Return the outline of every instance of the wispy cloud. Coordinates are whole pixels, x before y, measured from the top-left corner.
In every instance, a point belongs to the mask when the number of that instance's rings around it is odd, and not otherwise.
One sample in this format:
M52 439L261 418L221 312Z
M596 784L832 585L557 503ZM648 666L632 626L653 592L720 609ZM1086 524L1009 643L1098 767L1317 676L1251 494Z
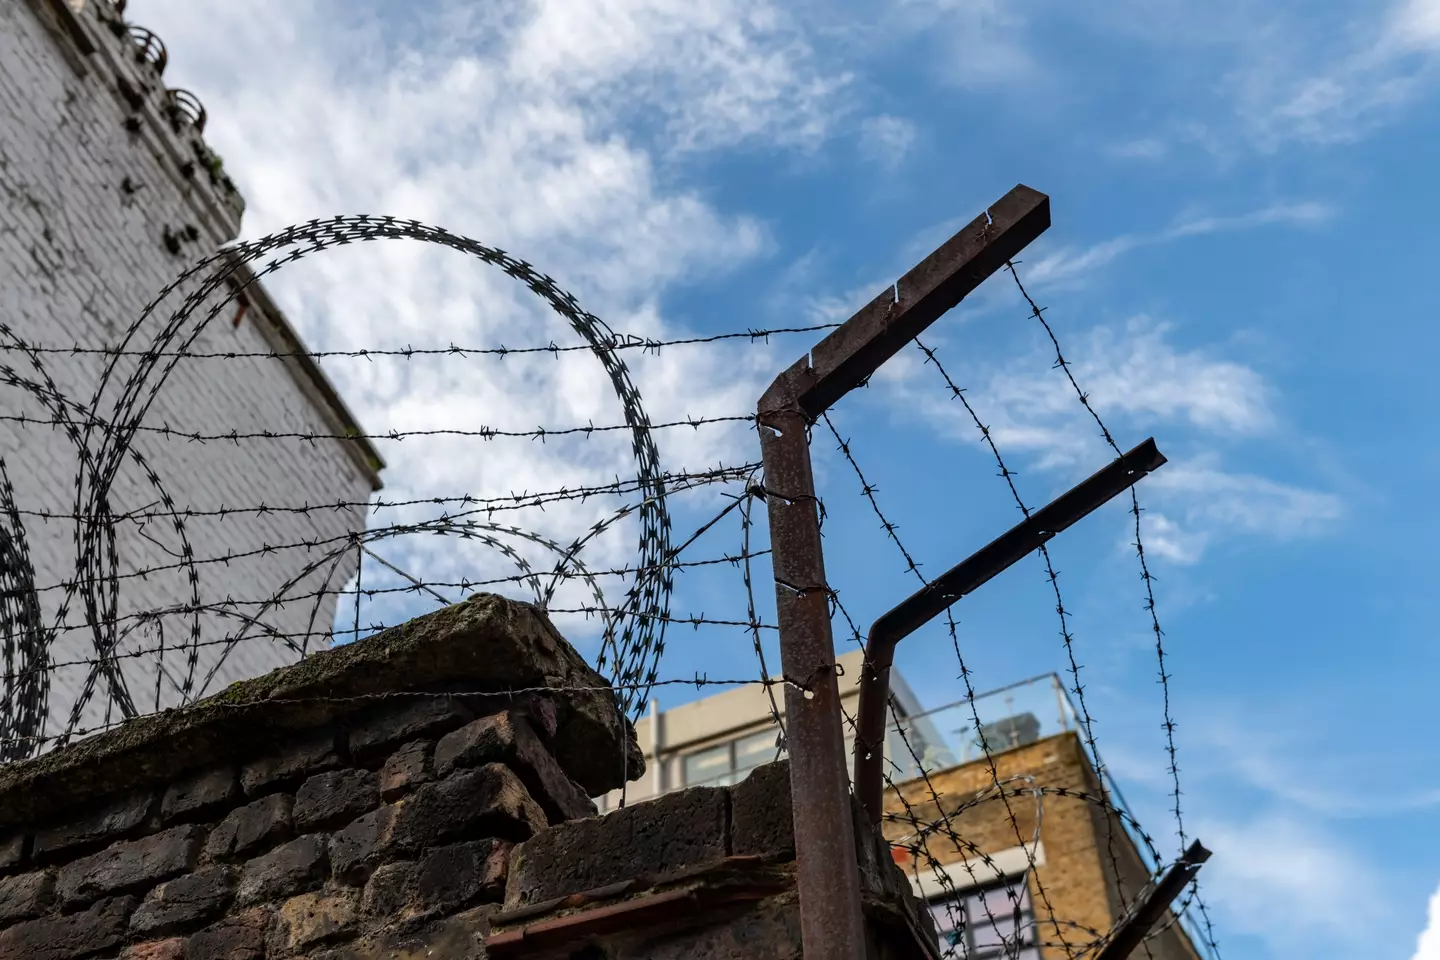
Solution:
M1381 876L1369 862L1313 824L1287 814L1271 813L1240 821L1211 819L1196 822L1195 831L1216 854L1201 874L1208 899L1222 911L1228 929L1262 939L1274 960L1298 960L1320 956L1364 956L1376 933L1395 918ZM1277 923L1277 913L1285 922Z
M1031 263L1027 277L1036 284L1070 281L1086 276L1137 249L1164 244L1187 238L1227 232L1238 232L1271 226L1312 227L1326 223L1335 217L1336 211L1332 205L1316 201L1279 202L1243 214L1221 215L1194 214L1179 219L1169 227L1149 233L1121 235L1083 248L1064 248L1045 254Z
M1100 326L1066 344L1066 356L1091 405L1120 436L1143 436L1165 425L1188 430L1195 453L1175 459L1146 482L1144 531L1150 550L1173 563L1196 564L1216 539L1254 537L1283 541L1324 531L1345 513L1343 502L1335 495L1253 474L1226 470L1211 445L1267 435L1279 425L1271 405L1272 389L1255 369L1203 349L1177 349L1170 326L1138 316L1123 327ZM1005 456L1027 456L1034 466L1076 480L1112 456L1065 378L1049 368L1054 357L1041 352L1012 361L995 370L973 368L953 359L947 362ZM898 357L876 377L907 410L918 411L946 435L967 444L980 441L969 415L929 381L935 376L912 351Z
M865 119L860 126L860 147L865 156L884 167L893 169L901 164L909 153L916 139L917 131L915 123L907 118L888 115L880 115Z
M765 252L766 231L754 218L718 211L678 173L688 155L759 145L806 150L827 136L844 111L845 75L824 72L783 5L761 0L536 1L520 16L450 0L415 8L373 2L296 4L278 0L212 8L171 0L136 0L128 14L163 35L172 53L167 79L197 91L209 109L208 135L249 201L245 233L252 237L289 223L346 212L387 213L428 221L512 251L551 275L619 331L660 338L678 329L657 305L674 285L726 271ZM314 348L573 342L576 336L511 279L451 251L391 241L330 251L277 275L270 285ZM599 364L584 355L327 362L327 369L371 432L619 423L620 407ZM620 433L537 443L414 437L386 447L388 498L466 494L481 496L604 482L636 471L628 437ZM625 355L652 420L749 410L770 359L764 346L719 354L674 349L657 358ZM474 543L414 538L384 546L434 580L515 572ZM663 467L670 470L752 458L751 438L743 428L659 432ZM561 505L525 522L566 543L615 504ZM597 542L586 559L605 567L629 563L637 534L627 522ZM518 546L549 568L556 560L532 545ZM386 512L375 524L417 519ZM579 635L594 631L594 621L572 625Z

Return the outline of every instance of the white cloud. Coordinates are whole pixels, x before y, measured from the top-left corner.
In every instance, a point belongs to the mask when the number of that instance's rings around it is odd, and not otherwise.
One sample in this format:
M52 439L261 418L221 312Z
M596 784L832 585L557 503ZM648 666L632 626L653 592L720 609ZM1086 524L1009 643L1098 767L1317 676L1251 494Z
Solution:
M1277 428L1269 386L1255 369L1204 350L1176 348L1171 327L1139 316L1120 328L1100 326L1083 335L1066 337L1065 357L1093 407L1117 435L1117 441L1185 428L1198 438L1199 453L1172 460L1144 482L1142 530L1149 550L1176 564L1196 564L1216 538L1237 536L1287 540L1320 532L1343 515L1343 502L1336 496L1252 474L1227 471L1209 450L1210 443L1263 436ZM1065 376L1052 369L1053 354L1041 350L991 370L951 357L944 360L1006 459L1026 455L1036 467L1061 474L1069 485L1113 457ZM876 375L895 401L926 416L944 434L968 444L981 442L970 415L941 389L917 352L907 351Z
M1208 215L1195 213L1179 219L1168 228L1146 234L1125 234L1079 249L1064 247L1042 255L1030 263L1026 278L1034 284L1056 283L1081 280L1134 250L1198 236L1247 230L1270 226L1313 227L1332 220L1336 212L1333 206L1317 201L1275 203L1246 213L1229 215Z
M764 227L752 218L719 211L683 181L685 155L757 144L809 147L827 135L844 106L836 96L847 78L823 73L784 5L762 0L603 2L544 0L499 9L450 1L410 9L387 4L263 0L242 6L200 6L175 0L137 0L126 14L164 37L172 57L166 80L197 91L210 113L207 134L249 202L244 235L342 212L386 213L426 221L504 248L536 264L618 331L659 338L678 330L656 307L666 288L755 258L768 247ZM327 251L279 273L269 284L312 348L573 343L577 337L514 281L455 252L397 240ZM508 429L619 423L621 410L596 359L578 355L325 362L328 371L370 432L487 426ZM388 461L386 498L551 489L635 475L629 437L622 431L587 439L503 440L419 437L380 446ZM717 350L669 349L657 358L624 354L653 421L751 411L776 346ZM739 427L659 431L663 468L697 468L755 458L754 433ZM413 539L381 550L418 565L426 578L499 572L493 557L447 539ZM533 525L566 543L615 505L592 502L501 521ZM601 567L631 562L637 530L628 522L599 542L585 559ZM415 517L380 515L377 524Z
M1246 822L1198 821L1193 830L1215 854L1200 874L1211 907L1221 910L1223 928L1260 938L1276 960L1286 960L1322 956L1366 956L1366 945L1393 916L1382 881L1372 866L1313 824L1287 814L1267 814Z
M1426 927L1418 937L1416 948L1410 960L1440 960L1440 888L1429 898Z
M1166 502L1183 504L1184 517L1191 524L1286 540L1315 533L1343 515L1343 502L1335 495L1286 485L1261 476L1225 472L1208 459L1170 464L1146 481L1149 488L1165 495Z
M1440 3L1435 0L1401 0L1395 9L1390 28L1390 35L1394 42L1406 47L1422 49L1440 49Z
M860 126L861 150L868 157L882 166L892 168L901 164L913 146L917 133L915 123L907 118L885 115L879 115L865 119Z

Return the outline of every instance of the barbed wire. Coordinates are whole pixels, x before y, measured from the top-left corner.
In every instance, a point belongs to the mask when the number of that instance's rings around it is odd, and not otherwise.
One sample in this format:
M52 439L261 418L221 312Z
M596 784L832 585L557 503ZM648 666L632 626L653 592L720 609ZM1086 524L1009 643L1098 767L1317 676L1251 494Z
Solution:
M268 645L295 660L325 645L389 629L410 618L374 616L376 603L450 604L484 589L520 590L550 616L579 618L599 631L595 665L609 683L595 688L545 687L510 693L610 690L622 715L636 721L655 688L763 684L779 756L787 752L785 721L775 687L803 695L804 685L771 675L764 644L778 632L756 601L752 563L771 551L753 542L753 503L767 494L758 462L664 471L654 432L756 424L756 416L718 411L652 423L620 354L730 342L762 343L772 336L833 329L837 324L761 329L664 340L617 334L533 266L503 251L415 221L361 216L309 221L203 259L162 290L112 347L34 345L0 323L0 385L20 391L43 411L0 414L16 430L51 430L73 449L75 473L70 510L21 505L0 458L0 609L5 707L0 724L0 759L14 760L128 723L148 710L194 703L227 671L234 651ZM518 429L313 430L299 429L190 430L155 421L157 399L180 362L310 358L415 359L590 354L600 363L622 410L621 422ZM194 347L209 323L254 285L286 265L339 245L381 239L408 239L461 251L517 280L584 341L568 345L218 352ZM1073 958L1100 948L1115 931L1092 929L1060 915L1035 862L1047 798L1093 805L1106 819L1108 860L1126 911L1146 888L1126 893L1118 844L1126 834L1139 841L1156 865L1164 862L1147 832L1109 793L1068 612L1049 551L1039 550L1057 614L1084 744L1101 783L1096 794L1003 775L984 728L953 612L945 611L948 633L990 783L973 797L952 803L892 700L890 716L909 762L886 764L884 782L896 805L883 822L906 832L891 841L938 879L953 926L978 922L961 908L972 887L992 929L1010 912L1007 950L1040 944ZM169 489L178 464L135 445L140 437L200 444L394 442L423 437L538 440L627 436L635 477L527 492L239 504L178 502ZM669 631L686 627L743 637L760 676L741 679L660 678ZM990 853L964 834L963 814L996 803L1027 860L1035 916L1022 924L1022 894L1010 883L999 905L988 880L1004 874ZM1156 648L1177 833L1185 841L1166 655L1142 535L1139 500L1131 487L1135 541ZM677 574L729 567L740 584L745 610L693 611L672 610ZM461 573L419 574L386 547L431 535L474 544L503 573L466 558ZM26 522L65 524L74 546L73 573L38 584ZM821 418L860 484L860 496L915 579L930 583L885 511L852 446L828 415ZM278 587L256 595L207 595L201 579L260 560L283 572ZM930 347L915 343L970 416L1022 515L1031 516L990 430ZM1056 362L1113 451L1121 452L1064 357L1054 332L1011 265L1008 271L1055 348ZM64 391L48 361L89 356L105 361L88 400ZM578 534L558 536L494 517L551 507L585 515ZM589 561L597 542L620 527L638 529L633 562ZM214 550L191 535L200 520L249 531L243 545ZM135 608L136 584L167 576L178 580L177 602ZM1198 885L1192 885L1153 940L1197 905L1211 951L1218 951ZM681 494L706 495L689 536L675 534ZM931 840L960 853L969 885L957 887ZM138 471L138 484L141 506L119 506L124 469ZM863 649L866 640L833 587L831 607ZM401 510L402 521L364 528L364 519ZM316 523L322 515L350 525L340 533ZM364 699L468 694L368 694ZM51 703L62 674L68 703ZM121 536L145 543L144 549L121 549ZM832 515L818 500L822 523Z
M1162 692L1163 724L1169 772L1172 784L1173 810L1179 849L1182 853L1188 843L1181 806L1181 792L1177 754L1174 739L1175 724L1171 710L1169 682L1171 677L1167 668L1162 629L1159 621L1154 591L1155 578L1151 572L1146 558L1141 526L1142 511L1136 489L1133 484L1129 489L1133 521L1134 543L1145 593L1144 606L1150 619L1158 665L1158 677ZM1076 379L1070 365L1065 358L1059 340L1041 308L1026 289L1013 261L1007 261L1006 268L1029 309L1031 317L1040 324L1055 352L1055 366L1061 370L1081 405L1097 425L1106 445L1120 457L1122 453L1111 432ZM1201 913L1209 948L1218 954L1218 948L1208 910L1198 895L1199 879L1192 882L1196 903Z
M418 348L411 346L395 348L365 348L348 350L236 351L130 351L107 347L88 347L77 345L23 346L0 344L0 352L8 350L29 350L41 355L131 357L157 356L166 358L231 360L244 359L312 359L345 358L370 359L388 357L407 359L432 356L467 358L480 356L545 355L559 356L563 354L594 351L593 345L558 345L552 342L546 345L526 347L464 347L453 344L438 348ZM743 339L752 342L767 342L771 336L827 331L839 327L838 322L796 327L760 328L703 336L666 339L658 339L629 334L617 334L602 344L611 351L638 349L656 355L664 347L704 345Z

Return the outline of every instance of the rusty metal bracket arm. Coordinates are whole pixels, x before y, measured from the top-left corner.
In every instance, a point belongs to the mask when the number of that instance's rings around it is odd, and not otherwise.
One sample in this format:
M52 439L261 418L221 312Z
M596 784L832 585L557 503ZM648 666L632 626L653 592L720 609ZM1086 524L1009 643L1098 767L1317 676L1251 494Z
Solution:
M1021 184L965 227L776 378L757 403L784 676L798 682L785 690L802 935L806 960L865 960L865 943L833 641L819 521L807 432L816 419L1002 266L1049 226L1049 202L1046 196Z
M1167 462L1151 437L1129 451L959 563L876 620L870 629L866 649L866 662L862 673L854 759L854 787L870 822L878 825L882 812L884 745L890 673L896 644L951 606Z
M1126 960L1170 907L1173 902L1198 873L1201 866L1212 854L1197 839L1185 852L1180 859L1170 866L1162 877L1127 917L1122 920L1107 943L1094 960Z

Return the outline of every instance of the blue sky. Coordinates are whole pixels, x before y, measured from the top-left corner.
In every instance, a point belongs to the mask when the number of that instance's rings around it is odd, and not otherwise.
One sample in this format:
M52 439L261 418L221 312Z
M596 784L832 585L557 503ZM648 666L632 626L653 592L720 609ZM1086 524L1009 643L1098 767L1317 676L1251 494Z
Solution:
M509 249L549 272L617 330L666 337L842 319L1018 181L1051 195L1054 225L1019 268L1122 447L1153 435L1172 462L1140 488L1170 669L1187 827L1217 852L1203 875L1224 955L1231 959L1440 957L1440 943L1416 950L1440 876L1438 751L1429 735L1440 601L1428 584L1440 538L1431 498L1440 475L1430 411L1437 407L1434 263L1440 196L1426 187L1440 163L1440 2L1115 1L1097 13L1058 3L913 0L887 4L546 0L467 13L463 4L303 3L273 0L202 12L179 0L135 0L129 14L168 42L171 82L195 90L210 111L209 137L250 202L245 236L334 212L381 212L422 219ZM834 414L909 550L936 573L1009 526L1017 514L971 424L910 350ZM399 248L338 255L282 275L275 288L314 348L393 343L541 343L568 335L495 278L443 254ZM1054 548L1102 750L1153 833L1170 829L1156 663L1124 511L1112 506L1064 535ZM1043 502L1106 462L1106 455L1008 278L996 278L926 335L994 433L1028 503ZM592 360L543 358L429 366L327 364L373 430L616 422L618 410ZM389 495L542 489L632 471L625 444L439 440L387 446ZM958 607L965 658L981 689L1066 665L1041 565L1030 559ZM762 385L809 346L813 334L757 346L626 355L653 418L749 412ZM832 580L864 623L914 587L822 428L815 444ZM743 632L673 633L662 676L754 674ZM948 636L932 628L906 642L897 662L923 701L936 706L962 694ZM661 448L670 469L756 458L754 434L728 427L665 432ZM682 575L676 610L743 615L733 573ZM490 561L414 545L403 558L430 579L469 573ZM567 537L595 518L580 508L545 515L554 536ZM720 500L677 502L677 529L693 528ZM600 549L601 565L628 562L632 529ZM709 556L739 545L730 527L695 548ZM662 705L695 695L667 687Z

